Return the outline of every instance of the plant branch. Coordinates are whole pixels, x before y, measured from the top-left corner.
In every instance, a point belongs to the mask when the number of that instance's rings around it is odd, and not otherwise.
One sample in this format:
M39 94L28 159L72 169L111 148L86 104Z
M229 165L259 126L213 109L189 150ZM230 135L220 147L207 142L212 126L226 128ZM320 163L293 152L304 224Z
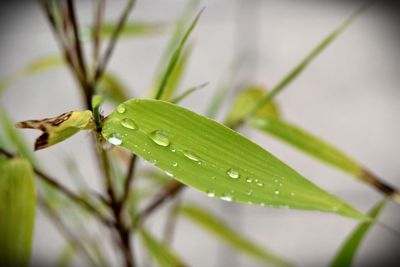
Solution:
M98 66L97 66L93 82L95 84L101 77L109 61L111 55L113 51L117 40L121 31L127 20L129 14L133 8L135 3L136 3L136 0L129 0L125 8L123 13L120 18L116 27L112 35L108 45L104 54L100 61Z
M121 206L121 210L123 208L124 204L128 198L130 190L130 188L134 178L134 173L136 165L137 159L137 157L134 153L131 157L128 168L128 171L125 180L124 187L124 191L120 201Z

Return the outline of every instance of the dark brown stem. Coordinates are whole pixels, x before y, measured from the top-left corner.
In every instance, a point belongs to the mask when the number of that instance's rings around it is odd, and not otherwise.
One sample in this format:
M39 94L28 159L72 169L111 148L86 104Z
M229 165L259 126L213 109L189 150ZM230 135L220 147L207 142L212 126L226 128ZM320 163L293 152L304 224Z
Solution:
M127 174L125 180L124 187L124 191L120 201L120 203L122 207L120 208L123 208L124 204L127 200L129 196L130 188L134 178L134 173L137 160L137 157L134 153L131 157L128 168Z
M177 196L175 201L172 206L169 210L166 220L164 231L164 242L167 246L171 246L173 241L173 239L175 232L177 220L177 214L181 206L182 201L182 197Z
M116 27L112 35L108 45L104 54L100 61L98 66L97 66L94 78L93 83L96 83L101 77L108 63L115 46L116 42L118 39L120 33L127 20L129 14L133 8L135 3L136 3L136 0L128 0L127 6L125 8L123 13L120 18Z
M137 215L133 223L133 227L136 227L141 223L152 213L160 207L169 199L174 197L175 196L185 188L185 185L181 183L176 181L172 181L165 186L164 187L143 210L139 213Z
M92 35L93 35L93 60L95 65L97 64L99 57L101 45L101 28L103 23L104 15L104 7L105 1L103 0L98 0L95 14L95 18Z

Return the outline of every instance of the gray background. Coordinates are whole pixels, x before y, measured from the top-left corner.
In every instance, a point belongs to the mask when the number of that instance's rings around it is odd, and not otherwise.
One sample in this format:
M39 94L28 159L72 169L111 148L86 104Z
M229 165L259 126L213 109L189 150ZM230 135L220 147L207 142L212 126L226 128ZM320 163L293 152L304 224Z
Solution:
M277 98L285 117L338 146L392 184L400 188L400 138L400 100L399 95L400 71L398 28L394 10L381 3L373 6L309 66L304 73ZM204 112L216 86L229 67L234 56L241 52L248 53L249 59L239 79L269 86L274 85L314 46L359 6L360 2L334 1L257 1L210 0L202 2L206 9L190 39L194 49L182 89L209 81L207 87L186 99L182 104L199 113ZM192 189L185 192L184 199L205 205L227 220L232 227L299 266L319 266L328 264L342 242L355 225L355 221L334 215L302 211L243 206L212 199ZM0 14L1 20L0 77L6 76L37 57L57 52L58 48L37 4L29 1L12 1L1 4ZM12 86L4 95L1 102L16 121L34 118L50 117L82 106L80 93L67 69L57 69L25 79ZM345 174L322 164L263 134L245 129L244 133L322 187L339 196L364 212L382 197L375 191ZM145 96L154 76L157 63L168 38L167 33L157 37L138 39L125 39L118 44L110 66L132 90L131 96ZM186 220L179 220L174 246L180 255L193 266L260 266L256 262L231 251ZM80 163L86 180L97 190L101 190L97 167L92 159L89 134L82 133L58 145L36 153L49 171L66 184L72 186L62 161L66 153ZM357 255L355 266L364 266L389 257L394 258L400 240L379 226L373 228ZM55 263L65 242L40 211L37 218L32 262ZM172 21L180 15L186 1L145 0L138 3L130 18L152 21ZM398 229L400 207L390 202L382 216L382 221ZM81 22L91 22L92 1L78 1ZM116 19L125 1L108 1L107 19ZM166 214L162 211L149 221L152 231L158 234L162 229L162 220ZM37 132L23 131L31 143Z

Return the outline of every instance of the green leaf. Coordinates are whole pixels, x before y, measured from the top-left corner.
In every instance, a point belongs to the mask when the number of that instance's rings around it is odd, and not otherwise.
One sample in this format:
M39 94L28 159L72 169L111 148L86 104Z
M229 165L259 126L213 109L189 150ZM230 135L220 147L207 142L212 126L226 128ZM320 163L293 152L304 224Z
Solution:
M162 99L164 91L166 90L168 84L171 80L173 76L172 75L181 57L181 54L185 44L189 36L193 30L197 23L204 9L202 9L195 18L192 22L189 27L180 41L178 46L175 50L170 60L164 73L159 86L157 90L157 93L155 97L157 99Z
M336 255L330 266L333 267L350 267L352 263L354 257L361 242L365 236L368 232L373 223L372 221L368 222L364 222L359 225L351 234L344 243L341 248ZM374 219L378 217L381 211L385 204L385 200L382 200L373 207L369 213L368 213L370 217Z
M1 129L3 129L8 140L9 141L15 146L17 151L19 155L27 159L34 164L37 164L37 160L29 147L25 141L17 131L15 128L13 123L8 114L4 109L0 107L0 121Z
M96 89L97 93L104 95L107 99L115 103L120 103L127 100L129 91L127 87L113 74L108 72L107 72L102 75L102 76Z
M347 29L356 18L370 6L371 2L367 2L357 10L349 17L337 28L330 34L326 37L304 57L287 75L272 88L270 92L259 100L248 113L248 116L256 113L257 110L263 106L272 99L289 84L297 77L298 77L307 66L331 43L346 29Z
M254 104L261 98L266 95L267 91L264 87L252 85L245 88L237 95L228 115L225 124L229 126L234 125L244 118L245 115L249 113ZM261 117L274 118L279 117L279 111L277 105L273 102L268 102L263 106L259 108L254 116Z
M120 38L143 37L148 37L156 35L163 33L168 25L163 22L154 22L134 21L130 21L125 23L120 33ZM116 23L107 22L102 25L100 35L104 38L111 38L111 37L115 30L117 25ZM81 36L82 40L88 41L92 40L93 36L93 27L88 26L83 28L81 32Z
M338 149L326 142L306 131L290 123L278 118L264 117L259 117L251 120L250 125L255 128L263 131L292 145L298 149L320 160L338 168L355 176L358 177L362 174L362 167L356 162L344 153Z
M339 199L316 186L277 158L259 146L238 133L214 121L173 104L157 100L145 100L133 99L120 104L114 112L104 121L102 134L111 143L124 147L172 175L180 181L210 195L214 195L224 200L276 207L284 207L331 212L360 219L368 218Z
M180 213L191 220L195 223L202 227L213 235L237 250L247 254L252 257L266 264L273 264L277 266L292 266L287 261L267 251L263 248L249 240L244 236L243 236L231 229L228 225L213 214L206 210L200 207L193 205L185 205L180 208Z
M53 68L61 66L64 64L64 60L60 56L54 55L47 56L41 57L31 62L21 69L17 71L0 81L0 96L4 90L19 80L38 73L46 71Z
M170 100L170 102L176 104L180 102L188 96L194 92L198 90L203 88L209 84L207 83L203 83L203 84L196 86L190 88L185 91L179 95L174 98Z
M154 238L149 232L142 228L139 231L141 239L146 248L158 263L159 266L166 267L182 267L187 265L180 259L169 249L169 247Z
M94 129L95 127L91 111L87 110L85 111L72 111L64 113L54 118L48 118L40 120L31 120L19 122L15 125L18 128L24 128L37 129L42 131L44 133L35 141L35 150L43 149L63 141L81 130L87 130Z
M0 266L28 266L30 257L33 234L36 202L36 196L35 185L32 168L30 164L27 160L20 158L16 158L0 162L0 252Z
M191 50L191 48L189 48L184 50L182 54L182 55L176 64L176 65L170 75L168 82L165 86L164 92L161 97L160 99L165 100L169 100L174 95L180 84L186 69L187 64L188 60ZM159 88L159 86L163 80L165 73L159 77L159 78L157 86L154 88ZM167 69L166 72L168 71Z

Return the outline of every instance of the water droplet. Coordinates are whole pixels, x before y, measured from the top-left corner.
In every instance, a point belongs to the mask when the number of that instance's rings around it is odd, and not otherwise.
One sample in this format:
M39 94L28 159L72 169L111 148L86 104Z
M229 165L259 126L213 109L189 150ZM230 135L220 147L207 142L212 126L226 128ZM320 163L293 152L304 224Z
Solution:
M275 195L279 195L280 193L280 191L279 190L275 190L274 193Z
M232 168L231 168L227 171L227 175L228 174L230 178L235 179L239 178L240 175L238 171Z
M121 120L121 125L126 128L134 130L138 128L136 124L133 120L128 118L123 118L125 119Z
M195 154L189 151L183 151L184 156L185 156L189 159L193 161L197 161L196 162L200 160L200 158Z
M177 167L178 165L178 163L177 162L173 162L172 165L173 167Z
M265 207L265 203L263 201L262 203L261 201L260 206Z
M170 149L172 152L176 152L176 148L175 147L171 147Z
M150 133L150 138L157 144L164 147L168 146L170 143L170 141L168 135L164 132L157 130Z
M122 142L122 140L117 137L118 136L113 135L107 139L108 141L109 142L114 145L120 145Z
M251 189L247 191L247 195L249 196L252 195L253 191L253 189L252 191Z
M291 191L290 196L295 196L295 194L296 193L292 192Z
M246 182L251 183L253 182L253 179L251 177L247 177L246 180Z
M232 197L228 195L223 195L222 194L221 199L225 201L230 202L232 201Z
M257 181L257 184L256 182L257 186L262 187L265 185L261 182Z
M118 104L117 111L117 112L121 114L125 112L126 110L126 108L124 104L120 104L119 106Z
M174 176L171 172L167 171L165 171L165 174L170 177L174 177Z

